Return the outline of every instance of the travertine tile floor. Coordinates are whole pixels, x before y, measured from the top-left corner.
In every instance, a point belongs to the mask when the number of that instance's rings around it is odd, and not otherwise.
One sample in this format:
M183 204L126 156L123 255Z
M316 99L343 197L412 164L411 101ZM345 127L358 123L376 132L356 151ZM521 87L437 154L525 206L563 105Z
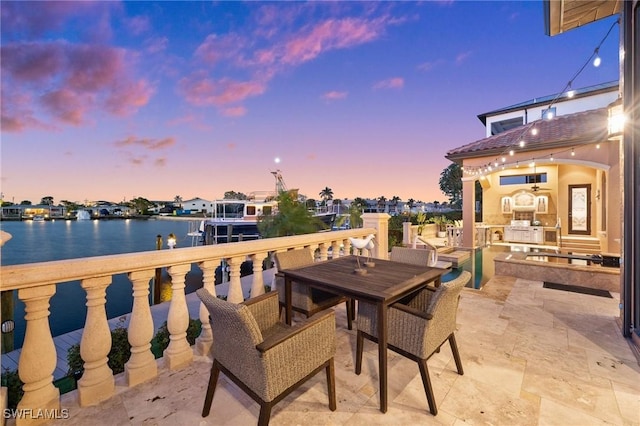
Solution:
M482 290L464 289L459 306L457 339L465 372L464 376L458 376L448 345L428 361L439 413L435 418L429 412L417 364L389 351L389 409L385 415L378 410L377 347L366 340L363 374L356 377L354 370L355 332L346 330L344 306L338 308L336 370L337 410L333 413L328 408L324 373L319 374L278 404L272 412L271 424L276 425L387 425L435 424L546 425L640 425L640 366L615 322L618 312L619 294L611 299L543 288L542 283L495 276ZM198 356L192 366L180 371L170 372L162 368L158 378L132 389L127 389L121 376L117 377L118 395L97 406L79 409L73 393L63 395L63 408L70 408L70 419L58 421L65 425L249 425L257 423L258 405L222 375L213 402L211 413L206 419L200 416L210 369L210 360Z

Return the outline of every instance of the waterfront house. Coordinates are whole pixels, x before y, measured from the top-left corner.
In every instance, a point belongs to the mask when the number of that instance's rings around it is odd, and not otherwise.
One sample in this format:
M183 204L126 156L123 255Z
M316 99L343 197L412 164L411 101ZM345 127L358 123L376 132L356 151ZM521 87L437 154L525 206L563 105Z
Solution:
M199 197L194 198L182 202L182 210L185 212L189 211L192 214L203 214L208 216L213 213L213 204L210 200L206 200Z

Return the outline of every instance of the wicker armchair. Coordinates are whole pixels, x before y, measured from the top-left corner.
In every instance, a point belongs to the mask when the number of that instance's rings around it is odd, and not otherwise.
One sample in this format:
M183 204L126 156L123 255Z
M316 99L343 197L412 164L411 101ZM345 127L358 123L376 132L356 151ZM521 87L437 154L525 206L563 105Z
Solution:
M405 247L393 246L390 255L390 260L400 262L424 266L428 265L430 258L431 254L431 250L427 249L416 249Z
M196 292L209 311L213 334L213 364L202 414L203 418L209 414L220 370L260 405L258 425L268 425L272 407L307 380L322 370L326 370L329 404L333 412L336 408L334 357L336 349L335 332L335 314L331 309L318 314L304 322L292 327L279 322L279 304L276 292L265 294L238 304L229 303L213 296L206 289L200 289Z
M463 271L458 278L441 284L438 288L425 288L416 293L412 299L404 303L397 303L389 307L387 324L388 330L388 348L418 363L430 410L433 415L437 415L437 408L428 372L427 361L448 339L459 375L463 375L463 369L454 335L456 328L456 318L459 296L462 289L471 278L471 272ZM377 343L377 309L375 305L367 303L359 303L358 308L356 362L356 374L360 374L362 365L363 343L364 337Z
M355 310L353 301L348 298L330 293L317 289L307 286L309 285L292 282L292 307L293 311L300 312L308 317L320 311L334 306L344 302L346 303L348 329L352 330L352 321L355 317ZM308 266L314 263L313 252L308 248L280 252L275 254L275 262L278 271ZM280 305L284 306L286 302L285 297L285 284L283 275L279 273L276 276L276 286L279 296Z

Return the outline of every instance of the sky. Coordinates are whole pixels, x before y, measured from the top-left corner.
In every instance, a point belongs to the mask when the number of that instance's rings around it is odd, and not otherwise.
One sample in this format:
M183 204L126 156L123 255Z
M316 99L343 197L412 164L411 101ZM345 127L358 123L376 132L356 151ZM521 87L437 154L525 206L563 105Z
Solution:
M272 171L280 170L289 189L296 188L307 197L319 199L321 190L328 186L337 199L392 197L428 202L448 200L439 187L440 173L451 164L445 157L448 150L485 138L485 130L477 115L562 90L594 51L616 18L610 18L552 37L544 35L543 1L302 2L82 1L13 2L1 1L1 188L4 201L38 203L42 197L79 202L106 200L117 202L139 197L155 200L222 198L226 191L244 192L274 190ZM574 89L619 79L618 25L599 50L603 65L586 67L573 84Z

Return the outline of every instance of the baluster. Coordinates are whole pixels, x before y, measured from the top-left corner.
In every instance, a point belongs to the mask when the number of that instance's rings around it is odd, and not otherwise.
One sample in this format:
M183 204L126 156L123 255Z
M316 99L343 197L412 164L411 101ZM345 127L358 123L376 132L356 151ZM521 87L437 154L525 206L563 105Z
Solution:
M80 407L96 404L111 397L115 391L115 382L113 373L108 364L108 356L112 343L111 334L105 310L106 297L106 288L111 282L111 276L105 276L82 280L81 285L87 294L87 315L80 345L81 356L84 361L84 372L82 377L78 382L78 396Z
M170 340L169 345L163 354L165 364L171 371L185 366L191 363L193 358L193 352L187 340L187 331L189 324L189 314L186 301L185 292L185 275L190 271L190 264L168 266L167 270L171 276L172 286L172 297L170 303L167 322L167 327L170 334Z
M252 262L253 269L252 284L250 295L250 297L255 297L265 293L264 285L263 270L263 261L267 253L262 253L257 253L249 256Z
M318 260L322 261L326 261L328 258L328 245L325 243L320 243L319 245L320 259Z
M235 257L233 258L227 259L230 269L230 277L227 300L232 303L242 303L244 299L240 277L240 268L241 264L244 259L243 257Z
M196 340L196 353L199 355L208 355L210 351L213 342L212 331L209 319L209 313L204 304L200 301L199 311L199 315L202 325L201 334ZM216 296L215 283L215 269L220 263L220 259L210 260L198 263L198 267L203 271L203 287L215 297Z
M340 246L339 241L335 240L331 242L332 252L332 258L335 259L340 257Z
M346 255L350 255L351 253L351 243L349 239L345 239L341 242L343 242L344 250L344 254Z
M131 346L131 356L129 360L125 365L125 374L128 386L132 387L147 380L157 376L157 366L154 355L151 351L151 346L150 342L153 337L154 330L154 326L149 303L149 287L150 281L156 271L153 270L144 270L146 271L132 272L127 275L132 283L133 291L133 306L128 331L128 340Z
M53 373L56 367L57 358L55 346L51 333L48 319L49 315L50 298L56 293L56 285L43 286L18 290L18 296L25 304L25 310L26 330L22 349L19 360L18 372L23 384L24 395L17 406L18 410L32 410L35 414L39 409L50 410L60 410L60 398L59 391L53 384ZM37 423L33 419L20 417L15 420L17 425Z

